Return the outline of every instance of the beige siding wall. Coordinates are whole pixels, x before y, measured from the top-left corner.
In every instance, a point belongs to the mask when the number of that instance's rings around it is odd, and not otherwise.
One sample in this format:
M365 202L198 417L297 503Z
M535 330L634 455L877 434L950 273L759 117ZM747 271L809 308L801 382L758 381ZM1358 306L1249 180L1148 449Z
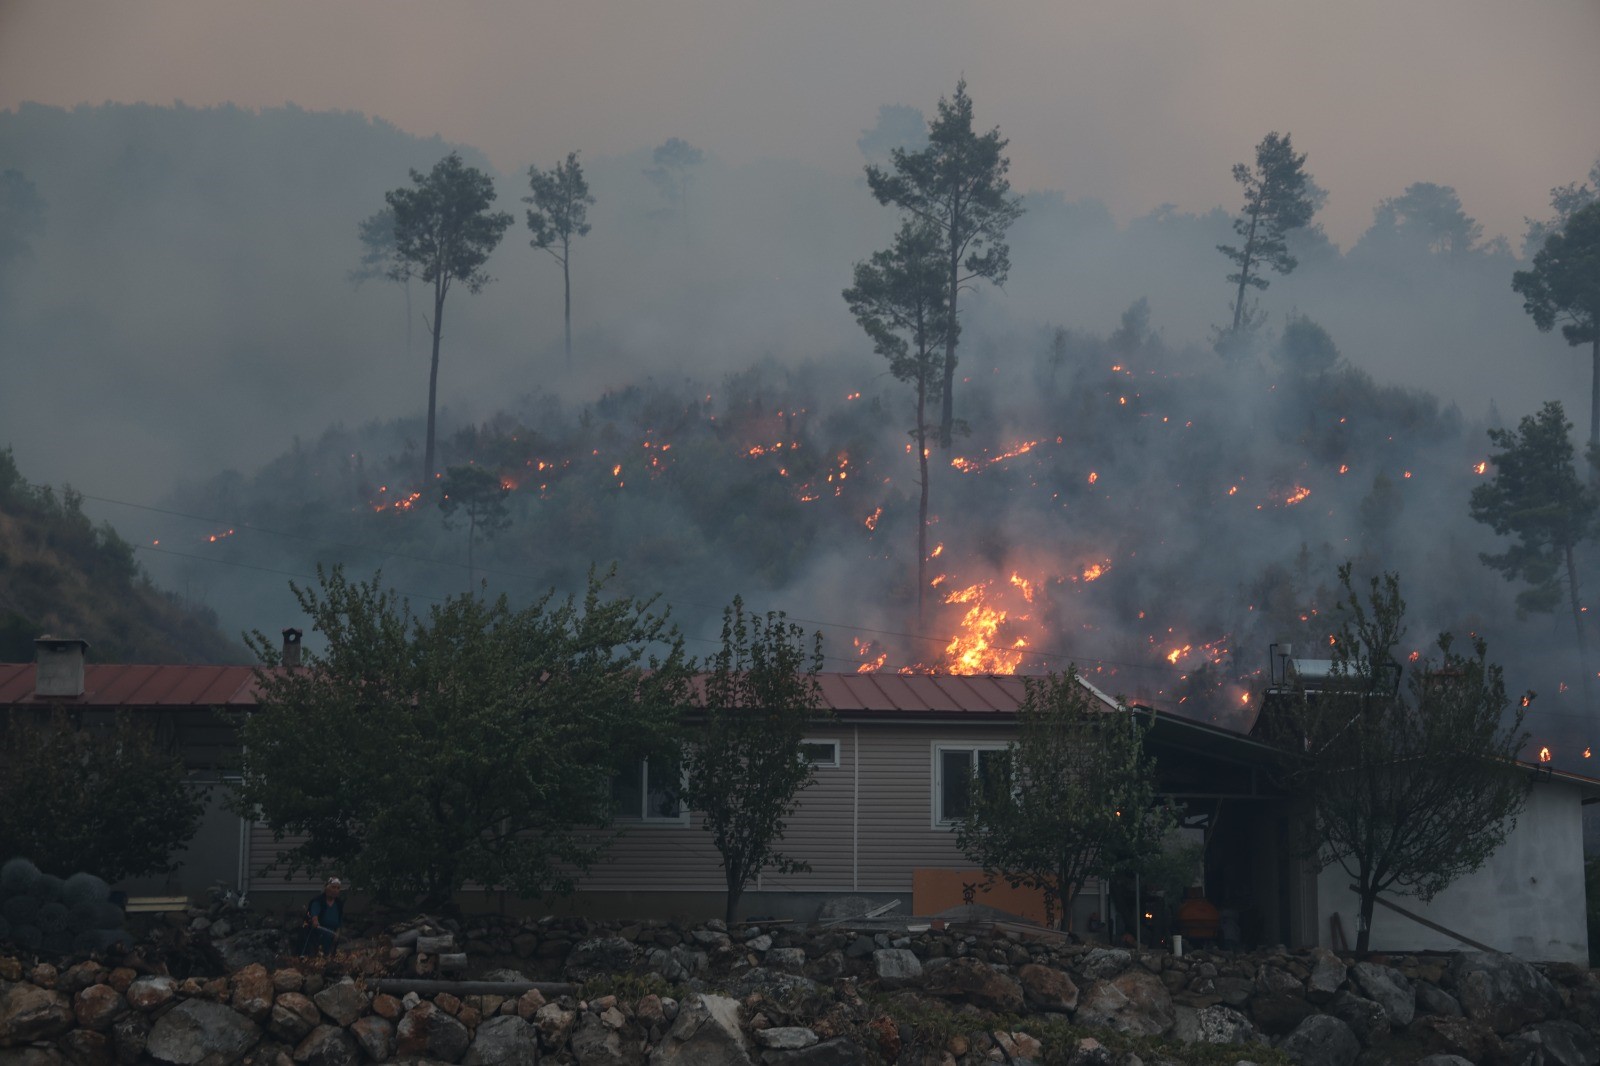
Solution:
M914 867L969 868L956 848L952 831L933 827L934 744L939 743L1005 743L1015 732L1006 726L954 724L887 725L838 723L811 732L810 739L839 741L839 766L817 769L812 783L801 795L800 809L789 821L782 851L811 865L810 872L785 875L764 874L756 888L769 891L835 892L840 891L911 892ZM686 824L618 823L620 834L604 860L579 881L584 891L721 891L725 887L719 857L697 814ZM257 890L315 886L302 876L285 884L282 874L260 873L292 839L277 843L264 825L252 831L252 879Z

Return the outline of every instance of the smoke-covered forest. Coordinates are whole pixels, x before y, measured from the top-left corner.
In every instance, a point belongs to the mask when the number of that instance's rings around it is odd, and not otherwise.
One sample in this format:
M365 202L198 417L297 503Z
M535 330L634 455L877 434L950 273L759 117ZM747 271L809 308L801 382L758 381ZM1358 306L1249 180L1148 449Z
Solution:
M649 142L626 156L580 156L595 202L572 253L573 355L563 353L561 269L522 225L527 172L496 173L482 154L354 113L110 105L65 110L31 104L0 115L0 172L16 171L31 192L0 220L0 322L9 347L0 431L28 479L77 484L90 513L114 525L158 584L216 613L228 633L297 623L287 583L334 563L384 576L420 604L481 584L519 599L579 589L587 569L615 567L620 592L661 595L700 653L733 594L824 629L831 669L1041 671L1076 663L1102 689L1219 721L1247 722L1272 642L1325 645L1337 564L1400 572L1410 605L1408 645L1425 654L1439 630L1485 635L1514 687L1538 691L1528 725L1561 765L1579 768L1592 739L1572 618L1560 608L1518 616L1519 589L1479 560L1507 543L1469 515L1469 495L1494 475L1489 436L1559 398L1581 434L1587 427L1588 351L1537 331L1510 283L1538 246L1486 237L1443 174L1417 174L1372 208L1372 227L1343 249L1312 220L1286 234L1295 268L1254 293L1259 324L1242 346L1216 344L1232 315L1228 259L1239 203L1192 215L1158 203L1126 223L1069 189L1021 189L1005 286L976 283L962 295L954 406L964 432L930 453L928 557L920 612L912 393L853 320L841 292L898 225L867 184L787 158L730 166L709 153L674 169ZM431 307L425 286L363 272L359 224L449 151L488 173L514 225L486 265L492 284L452 292L442 342L438 470L461 486L450 514L422 471ZM919 148L933 100L869 110L857 120L863 164L889 165L891 148ZM1577 548L1579 588L1600 580L1594 542ZM1317 144L1295 139L1319 205ZM472 514L465 466L493 475ZM979 130L1007 125L974 88ZM553 144L531 165L550 169L580 145ZM1571 175L1575 195L1600 182L1600 172Z

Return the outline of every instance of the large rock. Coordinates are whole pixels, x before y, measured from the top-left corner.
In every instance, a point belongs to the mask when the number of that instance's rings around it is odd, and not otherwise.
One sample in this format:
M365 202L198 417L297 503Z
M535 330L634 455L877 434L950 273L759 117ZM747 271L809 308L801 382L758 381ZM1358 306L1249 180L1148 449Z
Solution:
M269 1013L267 1024L268 1032L277 1039L290 1043L298 1043L322 1021L321 1012L310 998L298 992L287 992L279 995Z
M1279 1048L1298 1066L1351 1066L1362 1052L1360 1042L1347 1025L1336 1017L1318 1014L1307 1018L1283 1041Z
M680 983L688 979L703 975L709 967L709 957L707 953L680 944L669 948L656 948L650 951L647 957L648 969L670 983Z
M361 1060L361 1054L354 1038L340 1026L324 1024L318 1026L302 1040L293 1053L294 1062L310 1066L356 1066Z
M157 1009L173 999L177 990L178 982L170 976L140 976L130 984L125 994L129 1005L137 1010L148 1012Z
M312 997L319 1009L340 1027L347 1027L365 1012L368 1000L365 993L348 977L334 984L324 988Z
M380 1015L373 1014L359 1019L349 1027L349 1031L369 1060L381 1063L387 1059L393 1048L394 1024ZM535 1061L535 1056L527 1061Z
M1086 976L1095 979L1107 979L1114 977L1130 968L1132 964L1132 954L1124 949L1094 948L1077 959L1077 969Z
M1293 1031L1307 1018L1317 1013L1316 1008L1300 997L1269 995L1258 995L1249 1001L1250 1013L1255 1025L1263 1032L1273 1036L1281 1036Z
M1457 999L1438 987L1425 981L1415 983L1416 1003L1419 1013L1458 1016L1462 1015L1462 1009Z
M1346 1023L1364 1047L1371 1047L1388 1037L1392 1027L1389 1015L1380 1004L1372 1000L1346 992L1337 996L1328 1008L1328 1012Z
M106 1033L82 1029L74 1029L59 1040L59 1044L70 1066L114 1066L114 1045ZM0 1062L4 1062L4 1054L0 1052Z
M1315 1003L1328 1003L1342 986L1347 976L1348 968L1340 958L1326 948L1316 947L1310 952L1313 965L1312 971L1305 983L1306 998Z
M1256 983L1258 988L1263 994L1296 997L1304 995L1306 989L1303 981L1285 969L1273 965L1263 964L1257 968Z
M763 1056L763 1062L769 1066L858 1066L865 1061L865 1054L861 1045L846 1037L837 1037L803 1049L767 1051Z
M1055 968L1034 963L1021 965L1017 973L1027 1004L1037 1010L1056 1013L1068 1013L1076 1009L1080 994L1079 990L1066 973Z
M672 1028L650 1056L650 1066L751 1066L750 1051L740 1025L737 1001L723 996L696 994L690 996L682 1003L678 1017Z
M1456 1055L1475 1063L1499 1061L1505 1057L1505 1048L1499 1037L1487 1023L1464 1017L1429 1015L1417 1019L1406 1035L1431 1053Z
M0 1047L6 1047L59 1036L72 1028L76 1021L71 999L61 992L39 988L31 984L18 983L0 992Z
M569 954L564 966L564 973L567 979L578 982L586 981L601 975L626 972L631 968L634 960L635 948L631 942L620 937L604 937L586 940L575 946Z
M271 968L279 956L281 947L281 934L277 929L265 928L241 933L213 942L226 968L231 972L256 964Z
M1530 1028L1524 1033L1535 1042L1544 1062L1553 1066L1597 1066L1600 1062L1600 1045L1593 1034L1574 1022L1562 1020L1550 1020Z
M1497 953L1461 953L1452 960L1449 971L1450 981L1466 1016L1484 1021L1499 1034L1511 1033L1530 1023L1541 1021L1559 1011L1561 1004L1559 993L1551 982L1526 962L1508 955Z
M463 1060L464 1066L520 1066L538 1061L538 1032L532 1025L515 1015L499 1015L484 1022L478 1027L472 1044Z
M396 1029L396 1053L399 1058L430 1058L452 1063L458 1062L465 1054L470 1043L470 1033L463 1024L430 1001L423 1000L406 1012Z
M1173 1027L1176 1017L1170 993L1158 977L1144 970L1131 970L1109 981L1096 981L1080 1001L1075 1019L1080 1024L1108 1026L1118 1031L1143 1036L1159 1036Z
M1018 1013L1023 1009L1024 997L1021 985L1009 976L999 973L987 964L970 957L957 958L926 967L926 992L942 998L963 1000L981 1008L1002 1013Z
M1171 1039L1187 1043L1226 1044L1231 1045L1251 1043L1257 1039L1255 1029L1243 1014L1227 1006L1215 1005L1199 1009L1180 1006L1174 1008L1175 1021L1169 1035Z
M591 1013L585 1015L570 1039L569 1047L572 1057L579 1066L640 1066L644 1060L643 1048L637 1040L628 1039L623 1033L604 1022L600 1017Z
M111 1029L111 1036L117 1060L121 1063L129 1064L141 1061L145 1053L150 1027L149 1019L145 1015L137 1013L131 1013L123 1016L114 1023Z
M155 1022L148 1036L146 1051L152 1058L182 1066L203 1063L233 1063L258 1042L262 1033L253 1021L223 1005L206 1000L190 999L179 1003Z
M114 1020L128 1009L126 999L108 984L96 984L82 988L74 998L73 1005L77 1025L81 1028L98 1031L109 1029Z
M548 1050L557 1051L565 1045L576 1019L575 1012L565 1009L557 1003L551 1002L543 1005L536 1010L531 1020L540 1035L543 1046Z
M796 1050L810 1047L818 1043L817 1034L812 1029L798 1026L786 1026L784 1027L772 1027L758 1030L754 1033L755 1041L764 1048L775 1050Z
M914 986L920 982L923 972L923 965L913 952L904 948L875 949L873 956L874 973L884 989L898 989Z
M1368 962L1358 962L1351 969L1351 976L1355 984L1372 1000L1380 1005L1395 1028L1403 1028L1410 1025L1415 1015L1415 993L1409 981L1397 969Z
M266 967L260 964L252 964L232 974L230 981L232 990L231 999L233 1008L256 1022L266 1021L273 1005L275 990L273 979Z

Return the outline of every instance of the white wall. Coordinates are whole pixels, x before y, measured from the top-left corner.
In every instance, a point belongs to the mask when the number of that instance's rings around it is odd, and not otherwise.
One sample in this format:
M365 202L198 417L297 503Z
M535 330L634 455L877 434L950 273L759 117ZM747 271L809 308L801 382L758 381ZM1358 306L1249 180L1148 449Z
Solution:
M1428 904L1415 897L1384 894L1397 905L1491 947L1531 960L1586 963L1588 956L1583 869L1581 792L1576 786L1562 783L1536 783L1524 810L1507 840L1483 868L1454 882ZM1371 946L1374 951L1471 950L1465 945L1380 906L1375 908ZM1347 938L1354 947L1359 913L1358 897L1347 889L1354 880L1337 863L1321 871L1318 881L1318 935L1320 944L1330 947L1329 917L1338 913Z

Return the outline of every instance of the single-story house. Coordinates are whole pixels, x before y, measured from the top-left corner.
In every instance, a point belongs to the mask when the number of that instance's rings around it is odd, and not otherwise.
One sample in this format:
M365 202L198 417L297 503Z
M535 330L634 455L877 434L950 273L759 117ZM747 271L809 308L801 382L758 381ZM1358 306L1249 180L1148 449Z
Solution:
M1018 677L938 675L824 674L818 679L827 712L802 746L816 773L789 825L782 850L810 865L806 873L764 876L744 894L743 914L810 919L830 897L858 896L901 915L934 913L969 899L1025 914L1039 902L984 888L985 877L957 851L952 828L972 766L1013 739L1024 686ZM1202 880L1207 897L1229 917L1244 944L1332 945L1335 914L1353 940L1356 910L1337 866L1319 874L1288 847L1297 803L1270 779L1274 750L1258 738L1149 708L1133 708L1148 723L1147 743L1157 762L1160 793L1183 806L1186 826L1207 842ZM80 641L40 641L40 664L0 664L0 712L53 705L72 707L87 721L122 710L153 716L199 779L216 784L201 831L171 879L121 886L133 894L203 891L218 880L254 897L307 897L315 883L268 872L280 848L268 827L244 821L224 807L221 795L238 760L237 741L224 713L256 706L251 667L88 664ZM1600 799L1600 781L1534 769L1533 794L1513 836L1484 870L1452 886L1428 905L1408 898L1395 901L1431 927L1387 910L1374 922L1374 950L1461 947L1441 927L1491 947L1537 959L1587 959L1581 837L1581 804ZM560 907L600 914L720 915L723 884L717 853L695 814L664 802L641 764L638 782L620 781L617 822L623 838ZM1075 903L1074 929L1098 929L1111 914L1102 886L1089 886ZM463 905L517 907L520 902L486 891ZM1117 702L1085 681L1086 690L1109 713Z

